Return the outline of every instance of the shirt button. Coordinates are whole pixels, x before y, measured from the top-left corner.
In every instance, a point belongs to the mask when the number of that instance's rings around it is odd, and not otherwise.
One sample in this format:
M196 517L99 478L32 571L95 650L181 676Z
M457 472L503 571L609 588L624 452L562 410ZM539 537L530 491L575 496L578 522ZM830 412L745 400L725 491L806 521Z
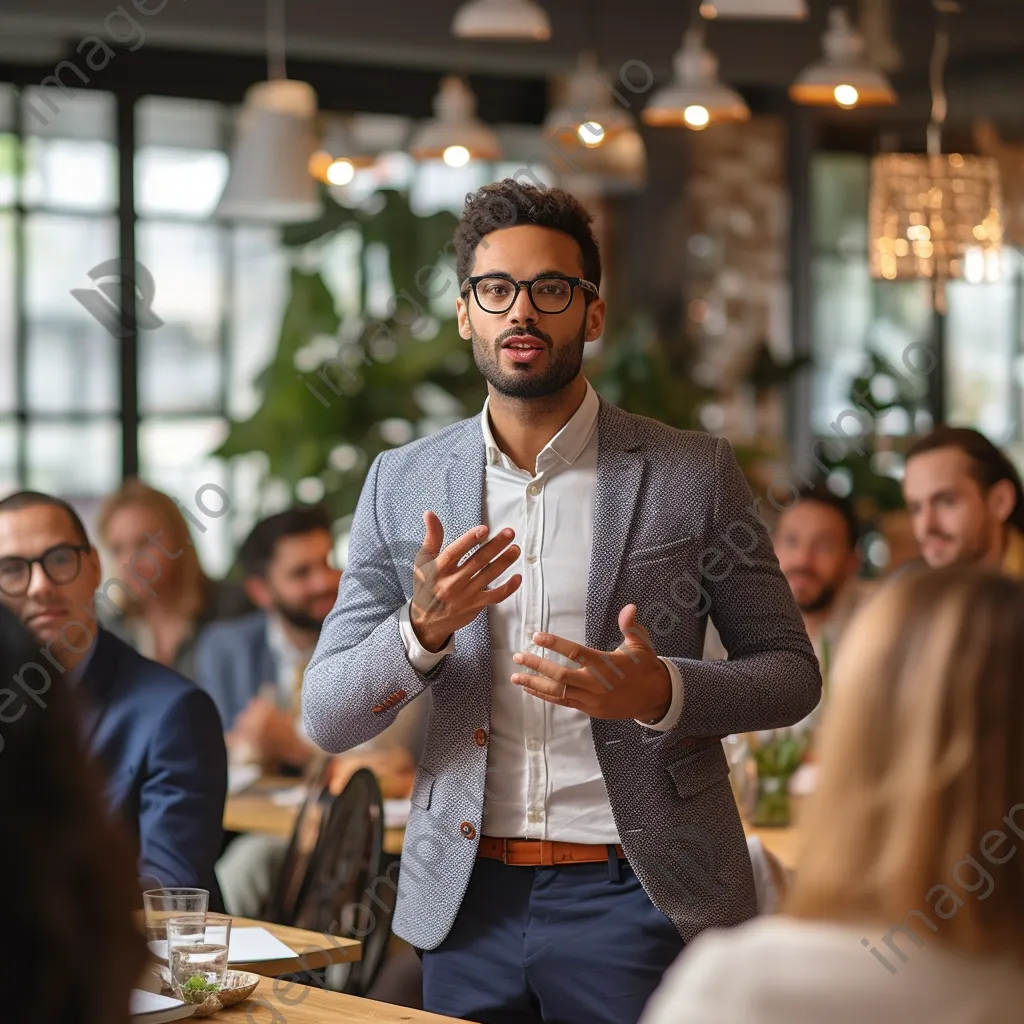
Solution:
M535 563L537 561L537 557L534 553L526 556L526 561L531 564Z
M531 496L537 496L541 489L539 484L533 483L527 489L527 493Z
M536 738L530 738L527 743L528 750L535 752L541 750L541 741Z
M474 731L474 739L476 744L481 747L485 746L487 741L487 733L485 729L481 728Z
M476 837L476 831L474 827L471 823L464 821L459 826L461 834L466 838L471 840Z
M538 808L531 808L528 813L528 821L531 823L540 823L543 819L543 814Z

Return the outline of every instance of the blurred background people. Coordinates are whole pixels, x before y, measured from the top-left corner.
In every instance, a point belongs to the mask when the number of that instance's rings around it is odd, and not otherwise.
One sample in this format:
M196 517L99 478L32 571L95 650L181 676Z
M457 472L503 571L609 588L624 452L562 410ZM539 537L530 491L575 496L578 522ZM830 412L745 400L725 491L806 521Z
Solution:
M862 1024L1009 1022L1019 1020L1024 998L1024 851L1015 856L1024 838L1024 702L1018 676L1024 660L1024 587L997 571L957 566L936 571L910 570L888 584L853 621L835 666L831 711L824 725L820 782L804 825L806 839L784 915L762 917L735 930L704 933L684 952L645 1011L644 1024L733 1021L749 1024Z
M219 903L213 866L223 842L222 823L226 790L226 756L217 713L210 697L176 672L143 657L96 622L96 592L100 582L100 559L75 511L60 499L36 492L20 492L0 501L0 601L34 636L39 647L33 659L22 667L16 682L43 703L55 677L64 677L78 692L84 711L84 728L90 749L105 771L107 804L129 825L138 843L138 875L142 889L160 886L195 886L211 889L211 902Z
M855 610L874 590L874 582L859 578L861 560L858 546L860 527L851 501L837 495L821 483L799 491L795 500L783 510L776 521L772 535L774 550L797 604L821 667L824 687L828 685L828 674L843 634ZM704 658L725 658L727 654L713 625L709 622Z
M1015 577L1024 577L1024 495L1018 473L1007 457L981 433L973 429L941 426L908 448L903 486L905 500L924 562L934 568L967 561L997 567Z
M251 606L238 586L210 578L203 571L185 518L173 499L138 479L131 479L105 500L98 518L99 539L112 561L112 569L131 591L131 598L121 600L120 615L109 615L103 619L106 626L148 658L176 669L188 678L194 678L194 643L199 630L209 622L251 611Z
M196 679L217 703L233 763L256 762L269 774L313 768L325 755L304 734L301 712L302 677L325 619L334 604L341 574L333 562L334 544L330 516L324 507L295 507L256 523L239 550L246 594L259 610L246 616L211 624L200 634L196 646ZM406 797L412 789L415 762L422 746L423 710L410 704L385 733L360 748L332 759L332 790L340 791L357 768L368 767L376 773L385 797ZM233 839L216 867L227 906L234 914L259 917L283 864L287 843L273 837L250 834Z
M38 645L6 608L0 606L0 678L8 688L1 689L0 744L0 870L5 881L0 899L0 915L5 931L3 1019L14 1024L129 1024L129 993L143 969L147 955L145 941L130 916L138 901L130 841L104 807L101 775L86 753L81 722L65 679L57 674L47 692L44 706L11 686L26 666L39 660Z
M215 623L204 629L196 645L196 680L216 701L231 750L242 760L255 760L271 770L282 767L300 769L307 764L317 748L301 733L301 690L303 673L316 644L323 621L335 602L340 573L332 563L334 543L329 515L321 507L294 508L258 522L241 546L238 557L244 574L244 591L258 610L244 617Z

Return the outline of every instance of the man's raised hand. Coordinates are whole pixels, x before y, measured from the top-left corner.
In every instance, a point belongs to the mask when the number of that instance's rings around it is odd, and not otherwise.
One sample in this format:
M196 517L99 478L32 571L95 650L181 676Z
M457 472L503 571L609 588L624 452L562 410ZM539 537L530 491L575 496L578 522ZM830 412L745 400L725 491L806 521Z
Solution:
M485 526L476 526L443 549L444 529L437 516L429 510L424 513L425 541L415 559L414 588L410 617L414 631L421 644L429 651L441 650L455 631L473 621L482 609L505 600L521 585L522 575L515 574L498 587L489 590L489 585L498 578L519 558L520 548L512 543L515 531L505 528L484 544L489 529ZM469 558L464 557L477 545L481 545Z

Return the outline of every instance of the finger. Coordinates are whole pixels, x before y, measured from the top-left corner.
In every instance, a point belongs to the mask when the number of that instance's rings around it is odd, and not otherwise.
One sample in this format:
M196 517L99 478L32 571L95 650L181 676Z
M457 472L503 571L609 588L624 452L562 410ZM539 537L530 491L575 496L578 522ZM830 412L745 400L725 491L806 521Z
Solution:
M423 517L425 526L425 538L422 546L416 557L416 565L418 566L437 558L441 550L444 534L443 526L436 514L429 510L425 510Z
M620 611L618 619L619 628L624 637L623 647L640 647L653 650L653 645L648 632L636 619L637 609L636 604L628 604Z
M564 681L543 674L537 675L514 673L510 678L512 683L536 694L554 698L561 700L563 692L569 697L574 688L570 686Z
M559 687L566 685L582 685L582 679L576 678L583 674L580 669L571 668L529 652L517 652L513 657L513 661L518 665L531 669L539 675L556 681ZM534 676L528 676L524 674L523 678L537 678Z
M485 524L469 530L446 547L438 557L439 568L454 568L468 552L486 538L489 529Z
M584 710L584 705L581 700L573 697L571 689L566 697L554 696L547 693L536 690L524 685L522 688L524 692L543 701L559 706L571 708L579 710Z
M507 571L520 558L521 550L517 545L512 545L505 550L466 581L466 586L483 589Z
M551 650L581 665L595 660L603 652L596 651L576 642L557 635L544 632L535 632L532 637L533 642L540 647Z
M481 600L480 607L497 604L503 601L518 589L522 582L523 578L521 574L514 574L509 580L497 587L483 590L480 596Z
M513 529L505 528L484 544L462 563L459 567L459 571L467 581L474 575L489 564L504 551L516 536Z

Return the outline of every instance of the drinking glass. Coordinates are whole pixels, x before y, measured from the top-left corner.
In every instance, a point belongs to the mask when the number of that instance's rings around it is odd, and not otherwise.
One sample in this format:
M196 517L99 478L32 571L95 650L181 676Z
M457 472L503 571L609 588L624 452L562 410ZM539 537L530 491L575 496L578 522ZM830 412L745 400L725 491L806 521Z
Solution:
M222 987L226 977L232 918L225 915L208 913L203 915L190 915L168 918L166 924L169 968L172 988L177 997L188 1002L203 1002L211 992Z
M152 942L166 939L166 923L169 918L190 915L205 915L208 909L209 890L196 888L159 888L144 892L143 897L147 941Z

